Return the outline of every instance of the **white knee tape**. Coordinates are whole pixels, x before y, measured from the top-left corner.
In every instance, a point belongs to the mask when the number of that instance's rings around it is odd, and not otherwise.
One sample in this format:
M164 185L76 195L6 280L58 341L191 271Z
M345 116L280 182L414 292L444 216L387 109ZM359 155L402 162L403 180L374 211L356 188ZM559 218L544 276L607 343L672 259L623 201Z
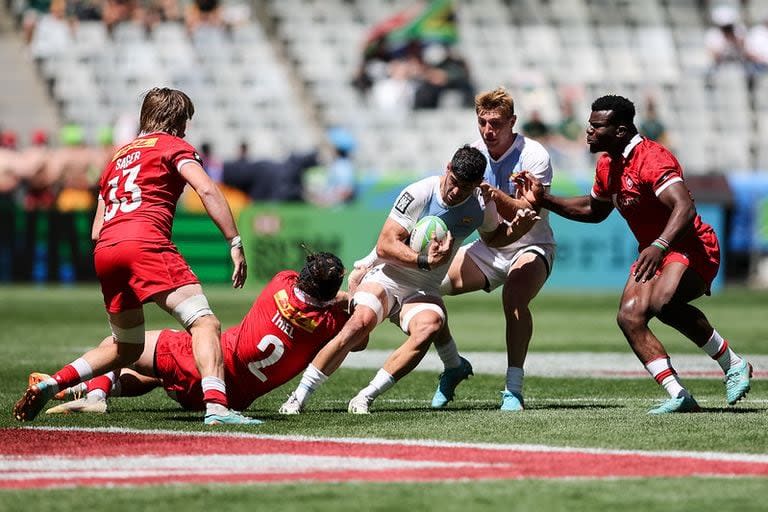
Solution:
M137 326L130 328L122 328L110 323L110 325L114 339L119 343L138 344L144 344L145 326L143 323Z
M202 293L188 298L176 306L173 311L173 314L182 325L187 329L197 318L207 315L212 315L213 313L208 303L207 298Z
M383 305L377 296L369 292L356 292L353 297L353 300L356 306L359 305L366 306L374 311L377 317L377 324L382 322L384 315Z
M445 313L443 309L436 304L429 303L425 303L416 306L409 310L403 317L401 324L401 328L405 334L409 334L409 325L411 320L418 314L428 310L436 312L444 322L445 318Z

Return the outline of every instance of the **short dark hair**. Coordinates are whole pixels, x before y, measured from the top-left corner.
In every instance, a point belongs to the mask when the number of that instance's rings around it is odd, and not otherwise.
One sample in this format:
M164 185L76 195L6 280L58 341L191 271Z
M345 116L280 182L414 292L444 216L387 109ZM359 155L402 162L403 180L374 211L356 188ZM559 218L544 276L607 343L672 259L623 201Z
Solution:
M336 255L328 252L318 252L307 255L304 267L300 271L297 283L298 288L312 297L322 301L326 301L334 298L338 292L343 281L345 270L343 263Z
M636 112L633 102L626 98L618 95L605 95L595 100L592 104L591 108L593 112L608 111L613 111L613 120L615 124L633 125Z
M473 182L481 180L484 176L487 164L487 159L479 149L472 147L468 145L464 145L455 152L451 161L451 170L457 179L467 182Z

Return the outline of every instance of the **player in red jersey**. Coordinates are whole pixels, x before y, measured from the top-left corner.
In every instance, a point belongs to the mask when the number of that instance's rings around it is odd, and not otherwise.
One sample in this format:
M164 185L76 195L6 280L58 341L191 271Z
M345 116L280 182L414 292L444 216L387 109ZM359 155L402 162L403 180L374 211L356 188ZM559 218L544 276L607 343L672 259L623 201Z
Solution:
M145 342L143 303L153 301L174 316L190 334L196 365L201 374L206 404L205 424L246 423L252 420L229 409L224 378L224 367L220 344L220 323L211 310L198 279L171 241L171 229L177 201L187 183L199 194L207 211L228 241L234 268L232 279L234 288L242 287L246 278L246 264L242 245L234 219L223 195L203 169L195 149L183 140L187 123L195 112L189 97L181 91L165 88L156 88L149 91L143 101L140 117L140 136L118 150L101 175L98 205L91 236L97 241L94 253L95 269L100 282L112 332L111 343L102 344L61 369L50 378L29 387L14 407L14 415L18 421L32 421L50 398L60 390L111 370L128 366L140 357Z
M718 270L720 259L718 240L712 228L702 221L696 210L692 196L684 182L682 168L672 153L660 144L640 136L634 124L635 109L632 102L621 96L607 95L594 101L586 133L591 153L605 152L597 162L595 181L590 195L570 198L551 196L536 179L524 172L518 179L529 201L571 220L596 223L605 219L615 207L625 219L639 243L639 256L632 266L621 299L617 320L632 349L656 381L666 389L671 398L648 412L654 414L697 411L698 404L680 382L664 347L647 326L653 316L682 333L718 362L724 372L727 400L731 406L745 396L750 389L751 365L732 350L699 309L688 303L708 292Z
M223 332L221 345L224 358L225 376L230 406L238 410L246 409L255 399L283 384L304 370L317 353L342 327L348 318L346 293L338 293L344 275L344 266L338 257L327 252L309 255L301 272L283 271L275 275L262 291L240 324ZM122 370L115 391L121 396L136 396L161 386L186 409L199 410L204 408L201 376L195 364L191 337L187 332L167 329L146 332L143 353L134 366L134 370ZM107 412L106 398L114 385L109 376L100 376L84 384L85 389L71 387L66 395L70 396L85 391L87 396L49 409L47 413ZM38 373L30 377L39 380ZM108 337L103 344L112 343Z

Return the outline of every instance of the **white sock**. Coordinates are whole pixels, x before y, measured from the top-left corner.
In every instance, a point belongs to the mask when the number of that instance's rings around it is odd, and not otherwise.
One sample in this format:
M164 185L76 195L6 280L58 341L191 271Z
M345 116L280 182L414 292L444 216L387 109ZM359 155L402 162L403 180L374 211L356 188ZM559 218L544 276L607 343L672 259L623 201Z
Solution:
M229 409L224 405L212 402L206 402L206 415L226 415L230 414Z
M382 367L377 373L367 386L357 393L372 399L377 397L392 387L396 382L392 375L387 372Z
M307 368L302 376L301 380L294 393L300 404L303 406L309 398L309 397L329 378L313 365L311 363Z
M513 367L508 367L506 374L506 391L519 394L522 397L522 390L523 384L524 372L523 368Z
M715 330L713 330L713 334L705 345L701 347L712 359L716 360L724 372L726 372L733 366L741 364L742 360L736 353L731 350L728 341L722 338L720 334Z
M677 398L683 395L689 395L688 391L681 384L674 369L671 364L669 357L660 357L645 364L646 369L654 378L668 393L673 398Z
M438 354L446 369L453 368L458 368L461 364L458 349L454 339L451 337L448 342L440 345L435 344L435 347Z
M88 400L106 400L107 396L107 395L103 390L99 389L95 389L87 393L86 398Z
M86 381L93 377L93 370L89 363L85 359L81 357L70 363L73 368L78 372L81 381Z

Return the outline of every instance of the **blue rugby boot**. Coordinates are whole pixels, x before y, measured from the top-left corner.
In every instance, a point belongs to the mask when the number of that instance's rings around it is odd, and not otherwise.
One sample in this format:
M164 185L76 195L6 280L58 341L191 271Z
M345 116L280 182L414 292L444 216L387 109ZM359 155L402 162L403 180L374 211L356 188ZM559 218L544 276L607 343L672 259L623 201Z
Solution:
M438 386L431 403L431 407L436 409L443 408L454 399L455 390L459 383L473 375L473 368L469 361L462 357L459 358L461 362L459 367L447 369L440 375Z
M502 401L500 409L502 411L515 412L524 410L524 400L521 394L504 390L502 393Z
M239 412L232 410L230 410L222 414L210 413L205 415L204 422L205 425L255 425L262 424L264 421L257 419L248 417L243 415Z
M683 413L698 412L701 410L697 402L691 395L682 394L676 398L671 398L660 404L656 407L648 411L648 414L655 415L673 413Z
M742 360L742 363L731 368L726 372L725 381L727 401L729 405L733 405L743 398L750 390L750 381L753 371L752 365L745 360Z

